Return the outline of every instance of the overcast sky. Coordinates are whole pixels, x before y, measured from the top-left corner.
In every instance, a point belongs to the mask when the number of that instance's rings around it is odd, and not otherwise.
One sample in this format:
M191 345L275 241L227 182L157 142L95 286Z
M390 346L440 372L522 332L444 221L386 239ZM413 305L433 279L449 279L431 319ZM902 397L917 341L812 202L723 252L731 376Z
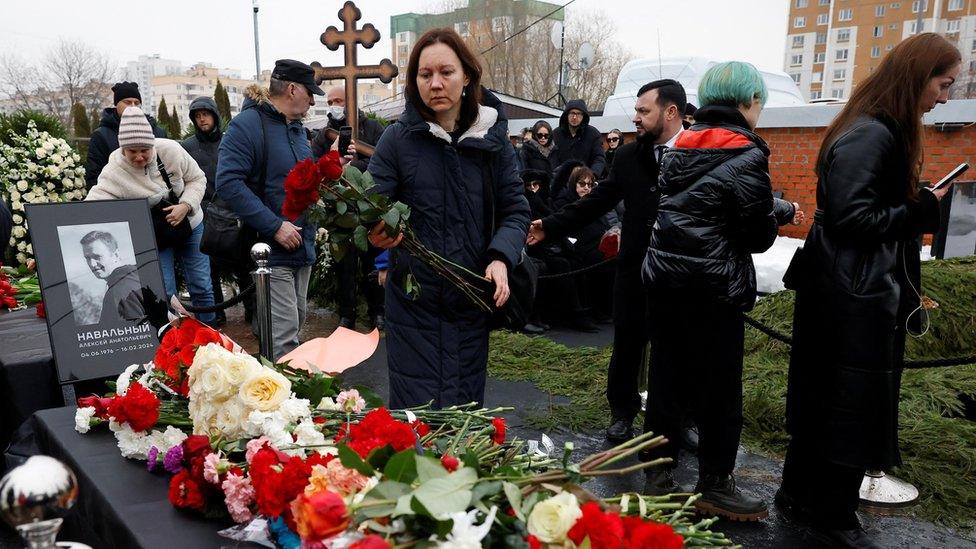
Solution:
M29 0L4 2L0 24L0 51L36 59L59 38L82 40L108 54L120 65L141 55L157 53L189 65L202 60L223 68L239 69L246 79L254 73L254 51L251 0L161 0L145 2L110 2L99 0ZM658 35L663 56L703 55L715 58L749 61L764 69L782 70L789 0L577 0L567 8L569 17L602 11L615 22L621 43L638 57L658 58ZM338 24L337 13L343 2L339 0L261 0L259 16L261 68L270 69L275 59L288 57L330 65L342 63L341 52L329 52L319 41L319 36L329 25ZM390 56L389 27L390 15L407 11L427 11L440 3L415 0L360 0L357 4L363 12L363 21L372 23L381 31L382 41L370 50L360 49L360 62L376 62ZM551 0L564 5L569 0Z

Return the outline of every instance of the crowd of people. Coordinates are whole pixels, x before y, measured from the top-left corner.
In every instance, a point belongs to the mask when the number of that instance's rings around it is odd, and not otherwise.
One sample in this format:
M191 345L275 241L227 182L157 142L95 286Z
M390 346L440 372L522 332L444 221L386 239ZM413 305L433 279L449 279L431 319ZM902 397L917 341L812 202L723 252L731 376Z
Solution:
M596 266L580 275L550 277L541 285L525 332L540 333L558 318L587 331L601 315L612 316L614 333L606 392L612 416L605 435L613 442L629 438L642 404L636 390L647 344L651 350L644 428L674 441L688 440L689 425L697 430L699 509L743 521L766 517L767 503L738 489L733 475L742 426L743 316L757 301L753 255L771 247L780 225L805 220L797 204L774 198L769 172L770 149L755 130L769 92L759 71L745 62L718 63L701 78L696 109L677 80L647 82L637 93L632 143L617 129L601 135L582 101L568 101L556 128L543 120L524 130L517 151L509 139L506 115L498 98L482 86L479 59L452 29L435 29L420 37L408 58L404 115L384 131L360 113L359 140L377 145L371 158L357 156L353 144L342 159L370 172L380 192L411 207L410 225L421 243L459 265L482 273L496 286L491 300L501 309L510 296L509 277L520 261L532 261L542 273L556 275ZM918 236L938 228L939 202L947 190L920 189L921 115L946 99L962 63L958 50L940 36L925 32L901 42L857 89L828 129L817 160L817 207L805 246L794 258L785 281L797 294L786 412L791 440L776 505L826 543L843 547L877 547L856 522L857 492L864 471L898 465L897 406L903 347L920 316ZM205 306L220 300L218 274L246 277L239 267L210 260L198 249L209 203L219 202L236 213L256 238L271 244L274 356L293 350L304 319L317 228L302 216L292 222L281 216L285 176L298 161L338 148L324 131L309 141L301 122L317 95L329 98L329 128L344 126L343 88L321 91L306 63L277 61L268 90L251 89L242 110L225 128L211 99L197 99L190 108L196 134L180 144L170 140L141 109L138 88L129 82L115 85L115 108L106 109L88 155L89 199L145 198L172 227L188 222L188 237L160 252L168 295L175 294L178 264L194 303ZM339 265L341 325L355 326L357 287L365 288L371 322L386 329L391 408L484 402L490 321L454 287L402 249L381 223L368 233L372 251L348 256ZM640 459L672 458L672 465L647 472L646 494L680 491L672 472L679 451L676 442L651 451ZM409 295L402 276L409 272L424 289L420 296ZM378 267L382 289L363 276ZM617 260L601 266L610 241Z

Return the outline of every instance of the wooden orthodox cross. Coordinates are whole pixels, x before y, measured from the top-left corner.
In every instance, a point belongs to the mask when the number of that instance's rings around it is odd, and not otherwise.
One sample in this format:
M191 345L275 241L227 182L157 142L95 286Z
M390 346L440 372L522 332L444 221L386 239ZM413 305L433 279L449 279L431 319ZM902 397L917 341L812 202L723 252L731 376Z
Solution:
M398 68L386 57L377 65L361 66L357 64L357 45L361 44L364 48L370 48L380 40L380 32L370 23L366 23L361 30L356 28L356 22L361 19L362 13L352 1L346 1L337 16L344 22L344 28L341 32L334 26L329 26L319 39L330 51L336 51L340 46L344 46L344 66L336 67L324 67L318 62L312 63L317 84L327 80L344 80L346 118L352 129L353 138L358 140L359 130L357 95L357 83L358 79L379 78L382 83L390 83L398 74Z

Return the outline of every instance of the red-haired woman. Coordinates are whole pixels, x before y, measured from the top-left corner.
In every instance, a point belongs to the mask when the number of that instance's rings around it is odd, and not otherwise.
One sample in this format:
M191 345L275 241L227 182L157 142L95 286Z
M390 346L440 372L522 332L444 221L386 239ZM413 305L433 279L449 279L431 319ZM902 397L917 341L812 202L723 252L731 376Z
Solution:
M421 36L411 53L407 69L405 113L384 133L368 166L379 191L411 207L410 224L422 243L442 256L469 269L482 271L496 284L495 305L501 307L509 297L508 272L521 258L529 221L529 207L516 168L515 153L508 140L507 122L498 99L480 85L482 69L475 55L452 29L434 29ZM393 248L386 288L386 335L390 381L390 406L394 409L432 403L436 407L483 401L486 378L489 319L448 283L399 248ZM378 227L369 239L377 247L390 248L398 244ZM418 297L408 296L403 285L406 273L412 273L422 288ZM494 201L486 194L489 187Z
M961 56L955 47L937 34L927 33L907 39L894 48L868 78L857 87L842 111L828 128L818 158L817 212L804 246L791 265L784 280L797 293L787 400L787 424L791 440L776 501L785 514L806 524L820 542L842 547L879 547L861 529L856 515L860 485L866 469L886 469L900 464L897 430L898 400L906 332L913 333L921 325L919 236L939 228L939 201L948 189L936 191L918 187L922 156L922 115L948 99L948 90L960 72Z

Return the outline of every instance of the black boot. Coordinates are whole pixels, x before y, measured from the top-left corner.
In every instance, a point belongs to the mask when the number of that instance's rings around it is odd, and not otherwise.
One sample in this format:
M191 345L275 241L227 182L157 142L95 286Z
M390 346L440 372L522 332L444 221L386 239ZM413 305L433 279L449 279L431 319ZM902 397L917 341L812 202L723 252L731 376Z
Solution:
M613 417L610 425L606 431L606 439L612 442L623 442L633 438L633 430L632 428L633 418Z
M542 335L545 331L542 327L532 323L527 323L522 327L521 331L526 334L533 335Z
M374 328L381 331L385 329L385 320L384 315L380 314L371 316L371 321Z
M884 549L884 546L876 542L859 527L851 529L832 529L812 527L807 530L807 537L820 543L822 546L841 549Z
M676 482L673 473L674 468L667 466L656 468L645 470L646 479L643 494L653 496L661 496L682 491L680 487Z
M679 446L686 451L692 454L697 454L699 446L699 439L697 426L692 424L682 429L679 442Z
M356 321L354 317L340 317L339 321L338 326L352 330L354 330L356 325Z
M738 521L755 521L768 517L767 505L761 500L742 493L736 486L733 475L721 475L702 473L694 491L703 495L695 504L696 508L702 513L721 516Z

